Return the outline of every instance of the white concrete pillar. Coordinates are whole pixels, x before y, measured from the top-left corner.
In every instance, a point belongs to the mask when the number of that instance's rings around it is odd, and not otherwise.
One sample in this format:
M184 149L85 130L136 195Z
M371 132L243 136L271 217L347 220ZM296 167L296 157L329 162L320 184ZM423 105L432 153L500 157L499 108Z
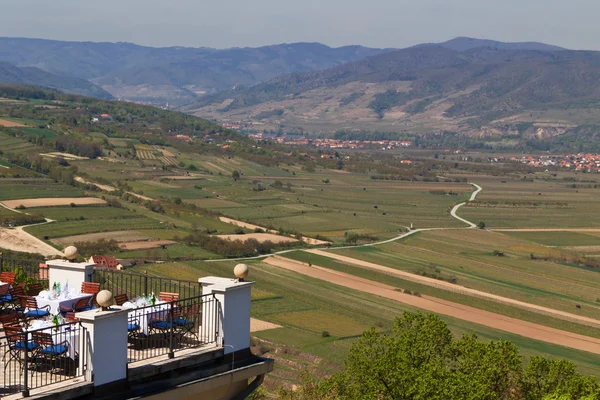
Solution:
M80 356L80 360L87 360L86 381L93 381L95 387L123 381L127 378L127 358L128 334L127 330L128 318L128 311L114 305L109 312L98 309L77 313L76 317L81 321L85 334L80 338L84 343L86 354Z
M69 289L74 288L80 288L83 281L84 282L91 282L95 265L90 263L84 262L83 263L71 262L63 260L50 260L46 262L48 269L49 288L51 288L55 282L60 284L62 289L68 281Z
M206 277L198 280L202 284L203 295L213 294L220 305L218 309L217 324L219 335L217 339L217 344L223 344L225 354L239 351L250 347L250 321L251 289L255 282L241 281L241 282L236 279L231 279L215 277ZM209 326L214 325L214 311L211 312L210 302L205 301L203 305L202 322L203 326Z

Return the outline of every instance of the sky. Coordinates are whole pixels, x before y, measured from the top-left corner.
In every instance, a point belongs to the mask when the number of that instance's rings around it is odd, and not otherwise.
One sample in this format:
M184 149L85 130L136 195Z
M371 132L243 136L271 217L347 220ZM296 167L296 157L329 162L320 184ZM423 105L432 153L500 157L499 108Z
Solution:
M600 50L600 42L596 40L600 33L597 17L600 12L600 2L595 0L306 0L91 0L0 0L0 36L40 38L79 41L122 41L151 46L178 46L227 48L298 42L319 42L332 46L359 44L372 47L387 47L400 48L426 42L441 42L457 36L465 36L506 41L539 41L574 49L587 49Z

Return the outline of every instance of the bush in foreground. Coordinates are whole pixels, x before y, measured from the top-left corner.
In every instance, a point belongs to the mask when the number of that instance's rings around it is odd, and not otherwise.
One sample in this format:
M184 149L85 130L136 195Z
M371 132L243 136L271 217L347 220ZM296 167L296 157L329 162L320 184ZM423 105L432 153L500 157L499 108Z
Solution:
M373 328L365 332L357 343L353 345L345 360L345 370L319 383L309 376L304 376L302 385L295 391L280 389L279 398L288 400L327 399L383 399L414 400L480 399L493 400L597 399L600 395L600 386L595 377L586 377L575 371L576 366L570 361L532 357L527 365L513 343L506 341L481 342L474 334L455 339L445 323L435 314L407 313L395 320L393 330L388 333L380 333Z

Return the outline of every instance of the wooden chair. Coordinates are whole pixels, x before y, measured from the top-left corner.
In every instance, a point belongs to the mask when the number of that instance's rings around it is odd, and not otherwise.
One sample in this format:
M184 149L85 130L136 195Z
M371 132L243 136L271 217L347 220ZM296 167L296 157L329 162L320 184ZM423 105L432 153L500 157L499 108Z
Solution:
M61 305L59 309L60 314L64 316L69 312L79 312L92 310L92 298L87 297L79 299L75 302L71 308L66 307Z
M114 298L116 305L122 306L124 303L129 301L128 297L129 296L125 293L114 296Z
M167 302L178 301L179 299L179 293L167 292L160 292L159 295L159 300L162 301Z
M96 295L100 290L100 283L92 282L82 282L81 287L81 293L85 294L89 294Z
M35 357L40 364L46 363L53 368L60 368L60 361L68 359L69 343L66 339L59 343L54 343L53 335L51 333L39 331L33 331L32 334L33 343L38 347ZM68 367L64 363L63 368Z
M20 320L19 315L15 312L7 314L1 314L0 317L0 324L2 324L3 328L9 326L20 326Z
M37 296L43 289L43 287L41 283L35 282L37 283L31 283L28 288L27 290L27 294L30 296Z
M0 281L6 283L11 284L9 285L14 285L14 284L16 277L16 273L14 272L3 272L1 273L0 274Z
M75 313L76 312L70 311L65 313L64 318L69 322L74 322L78 321L78 318L76 318Z
M23 369L22 360L22 354L24 351L33 352L29 359L34 359L36 354L40 347L40 346L33 341L28 341L26 338L27 333L23 331L20 326L7 326L4 330L8 344L8 349L3 356L3 360L6 360L6 356L9 355L9 359L5 363L4 371L7 368L11 360L16 360Z
M14 311L22 313L23 309L20 305L19 300L19 296L25 296L24 284L20 284L13 287L9 288L9 294L6 296L1 298L4 306L8 306L8 305L12 304Z
M38 306L36 298L32 296L18 296L19 300L20 306L23 310L20 316L27 325L30 320L44 318L50 314L50 306L48 305L40 308Z
M199 338L196 329L199 325L200 311L200 303L195 303L183 308L179 315L173 318L173 322L175 330L177 335L182 339L187 335L194 337L199 342Z

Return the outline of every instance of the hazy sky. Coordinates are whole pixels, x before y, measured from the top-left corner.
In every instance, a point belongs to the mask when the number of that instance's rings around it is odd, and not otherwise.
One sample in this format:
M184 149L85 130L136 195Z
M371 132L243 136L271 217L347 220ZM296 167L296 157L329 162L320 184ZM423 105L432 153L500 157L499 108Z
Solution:
M597 0L333 0L44 0L0 0L0 36L27 37L82 41L124 41L153 46L202 46L215 47L256 46L286 42L313 41L335 46L358 44L375 47L403 47L424 42L439 42L458 36L467 36L508 41L539 41L576 49L600 49L600 26L597 22L600 6Z

